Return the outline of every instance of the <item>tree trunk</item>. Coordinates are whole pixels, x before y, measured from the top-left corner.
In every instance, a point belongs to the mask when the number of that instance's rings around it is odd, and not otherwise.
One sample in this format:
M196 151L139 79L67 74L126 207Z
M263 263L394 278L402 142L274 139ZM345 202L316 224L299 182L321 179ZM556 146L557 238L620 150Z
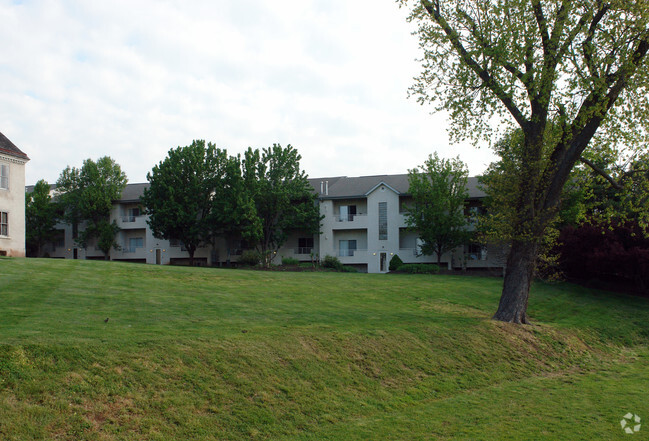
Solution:
M492 319L519 324L529 324L526 312L528 304L530 286L533 278L538 245L537 241L513 241L511 249L507 261L503 289L498 309Z

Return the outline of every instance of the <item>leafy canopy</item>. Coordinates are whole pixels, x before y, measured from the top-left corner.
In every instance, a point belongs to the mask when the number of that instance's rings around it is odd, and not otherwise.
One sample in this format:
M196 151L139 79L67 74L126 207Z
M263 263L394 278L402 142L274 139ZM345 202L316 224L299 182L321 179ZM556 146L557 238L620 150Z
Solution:
M81 169L68 166L62 172L57 182L57 191L59 200L64 210L66 222L74 226L84 221L87 226L78 234L77 243L85 249L93 238L98 240L97 245L107 257L111 248L119 248L114 236L120 231L115 221L111 222L109 220L114 201L119 199L127 183L127 178L119 165L111 158L107 156L99 158L96 162L90 159L85 160Z
M56 229L54 228L58 221L58 213L57 206L53 201L50 195L50 186L45 180L39 180L34 187L33 191L26 194L25 212L26 222L26 242L27 248L30 253L40 257L42 246L47 242L53 239L56 233Z
M465 201L468 197L467 187L468 171L466 166L459 158L451 159L439 158L436 153L428 158L422 166L409 171L409 191L414 202L410 207L406 207L406 223L411 230L417 231L422 241L421 252L426 255L436 254L439 263L443 254L465 244L471 235L467 229L467 220L464 214Z
M575 165L580 161L594 137L607 140L611 148L619 150L641 145L646 149L648 139L646 123L649 115L649 73L646 56L649 46L649 3L629 0L423 0L417 1L400 0L401 5L413 4L409 20L417 22L420 46L423 51L423 71L410 91L423 103L430 102L451 114L451 139L491 140L496 126L508 130L520 127L522 138L517 174L520 184L513 195L512 240L497 319L525 324L529 292L539 242L558 211L563 189Z
M281 245L285 243L290 232L298 230L308 234L315 234L319 232L321 218L316 201L316 196L308 181L306 173L300 168L299 162L301 157L295 148L290 145L284 148L278 144L261 150L249 148L245 153L243 164L243 174L247 190L254 204L258 228L249 236L262 256L265 265L269 265Z
M222 195L224 187L223 182L228 160L227 151L216 148L213 143L207 143L203 140L194 140L191 145L169 150L167 157L152 169L147 175L150 186L143 193L142 201L146 212L149 216L148 223L155 237L171 240L178 240L182 242L190 254L190 263L192 263L195 250L201 245L208 242L213 236L216 221L223 221L213 216L213 202Z

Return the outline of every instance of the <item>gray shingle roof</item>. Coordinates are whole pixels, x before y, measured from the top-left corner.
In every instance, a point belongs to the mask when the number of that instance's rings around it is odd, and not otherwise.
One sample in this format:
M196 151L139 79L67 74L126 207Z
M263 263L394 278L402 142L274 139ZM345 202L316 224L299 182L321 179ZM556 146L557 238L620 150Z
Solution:
M395 175L384 175L353 177L335 177L313 178L308 180L314 190L322 199L364 198L373 189L380 184L384 183L400 194L408 194L408 174L397 174ZM128 184L122 193L119 202L138 202L143 194L145 188L149 187L150 183L135 183ZM485 196L484 192L478 188L478 179L475 177L469 177L467 185L470 198L480 198ZM27 186L26 191L33 191L33 186ZM328 194L324 194L327 187L328 185ZM321 187L323 191L321 194Z
M315 191L324 199L359 198L363 197L382 182L400 194L408 194L409 183L408 180L408 174L396 174L394 175L384 175L353 177L315 178L309 180ZM478 179L475 177L469 177L467 184L467 188L470 198L480 198L485 196L484 192L478 188ZM328 194L326 191L326 184L320 185L328 181Z
M29 160L28 156L14 145L5 135L0 132L0 153L2 153L22 159Z
M119 202L139 202L141 196L143 195L144 189L149 187L151 185L148 183L137 183L133 184L127 184L126 188L123 191Z

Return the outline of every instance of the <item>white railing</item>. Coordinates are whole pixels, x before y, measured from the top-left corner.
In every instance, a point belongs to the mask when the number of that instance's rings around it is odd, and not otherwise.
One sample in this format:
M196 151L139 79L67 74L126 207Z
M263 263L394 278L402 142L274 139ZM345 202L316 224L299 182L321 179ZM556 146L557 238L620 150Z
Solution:
M294 249L294 254L299 255L309 255L313 252L313 248L311 247L298 247Z
M361 218L360 220L364 219L367 215L368 214L350 214L346 215L335 215L334 218L335 222L352 222L357 219L355 218Z
M334 249L336 256L341 257L352 257L357 256L361 253L365 253L368 251L365 249Z

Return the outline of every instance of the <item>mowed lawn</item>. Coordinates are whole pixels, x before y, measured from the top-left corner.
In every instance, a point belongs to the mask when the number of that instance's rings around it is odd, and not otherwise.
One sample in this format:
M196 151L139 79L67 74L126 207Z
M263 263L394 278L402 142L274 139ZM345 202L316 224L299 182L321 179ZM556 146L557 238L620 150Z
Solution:
M498 301L502 280L476 277L273 272L151 266L105 262L0 258L0 440L469 440L586 440L649 439L649 300L590 290L567 284L535 284L528 310L535 325L522 327L490 321ZM643 418L643 428L631 435L624 434L619 421L629 411Z

